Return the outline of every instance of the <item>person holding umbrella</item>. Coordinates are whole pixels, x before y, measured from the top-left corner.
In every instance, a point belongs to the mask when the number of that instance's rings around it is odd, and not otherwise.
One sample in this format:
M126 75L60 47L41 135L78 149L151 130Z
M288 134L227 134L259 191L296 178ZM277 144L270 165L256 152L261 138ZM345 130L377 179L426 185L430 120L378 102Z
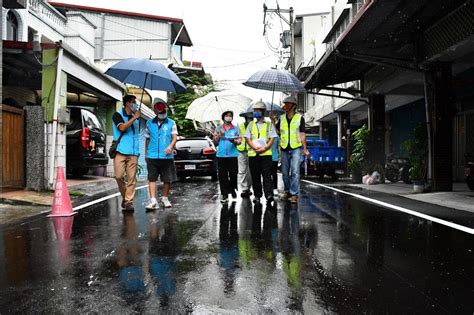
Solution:
M135 102L136 98L134 95L126 95L123 99L123 108L120 112L115 112L112 118L114 123L113 128L114 140L118 141L117 153L114 159L114 173L122 199L122 208L128 211L133 211L134 207L133 203L135 194L136 178L139 151L139 120L141 112L138 108L138 104ZM125 174L127 177L127 181L124 180Z
M218 176L221 193L221 203L228 203L228 195L231 194L232 198L236 198L238 165L238 153L237 147L241 142L241 136L237 127L232 124L233 118L233 111L224 111L221 116L223 123L222 125L218 126L214 135L214 141L217 145L217 150Z
M297 103L296 98L292 96L288 96L283 101L283 108L287 114L282 116L276 128L280 131L280 141L282 168L282 174L284 185L284 193L282 197L283 200L290 200L291 202L296 204L298 202L300 175L300 167L302 154L309 158L310 152L307 150L304 118L300 114L296 112Z
M252 184L254 192L254 202L256 205L260 204L260 199L262 196L262 178L263 180L263 189L266 199L269 203L274 201L273 184L271 172L272 168L272 147L274 139L278 137L271 123L265 121L264 116L266 107L264 102L258 101L253 105L255 121L250 122L247 128L245 137L249 147L248 149L249 163L252 180Z
M158 204L156 198L156 182L159 175L162 182L163 182L161 202L166 209L172 206L169 200L170 183L177 180L173 151L177 140L178 133L176 123L171 119L167 117L167 103L163 100L158 98L153 107L156 117L147 121L145 134L146 140L145 154L146 158L148 174L150 202L144 207L148 210L154 210L158 208Z

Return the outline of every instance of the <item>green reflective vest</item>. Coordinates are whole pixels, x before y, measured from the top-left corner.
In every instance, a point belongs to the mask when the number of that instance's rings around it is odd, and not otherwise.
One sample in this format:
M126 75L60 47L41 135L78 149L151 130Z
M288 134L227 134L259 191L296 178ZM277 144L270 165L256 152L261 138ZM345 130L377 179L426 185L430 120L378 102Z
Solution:
M246 127L244 123L240 123L239 126L240 134L242 138L241 144L237 146L237 150L241 152L247 150L247 144L245 138Z
M289 143L291 149L295 149L301 147L302 143L300 135L300 129L299 131L302 116L296 112L291 120L289 125L285 114L282 116L280 126L280 133L281 143L280 141L281 148L286 149Z
M251 133L251 140L254 141L260 138L266 139L267 144L270 138L270 129L271 125L270 122L264 122L259 132L257 124L255 121L251 121L253 122L250 122L247 128L252 128L250 129ZM272 149L271 146L268 150L262 153L258 154L260 156L272 156ZM248 150L248 155L249 157L253 157L257 156L257 154L249 145Z

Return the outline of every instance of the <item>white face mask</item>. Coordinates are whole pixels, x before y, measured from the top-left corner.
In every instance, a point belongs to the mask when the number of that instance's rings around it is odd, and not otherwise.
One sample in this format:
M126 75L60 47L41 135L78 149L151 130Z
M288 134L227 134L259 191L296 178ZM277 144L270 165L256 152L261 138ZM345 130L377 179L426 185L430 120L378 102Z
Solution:
M232 122L233 118L234 117L224 117L224 121L226 122L230 122L228 123Z
M138 110L138 104L135 102L132 103L131 111L134 113Z
M167 117L167 113L162 113L164 114L158 114L157 116L159 120L165 120Z

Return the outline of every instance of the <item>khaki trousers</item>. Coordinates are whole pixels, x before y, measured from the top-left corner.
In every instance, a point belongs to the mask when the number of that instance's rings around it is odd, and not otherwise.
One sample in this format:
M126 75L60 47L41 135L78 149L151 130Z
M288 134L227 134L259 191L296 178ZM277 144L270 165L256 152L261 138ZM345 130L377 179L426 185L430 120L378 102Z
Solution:
M138 156L124 155L118 153L114 159L114 172L118 187L123 199L126 204L131 203L133 204L135 194L136 178L138 160ZM127 178L127 181L124 180L125 174Z
M248 156L247 151L242 151L244 152L239 151L238 156L238 180L242 191L250 190L250 189L252 185L252 180L249 167L249 160Z

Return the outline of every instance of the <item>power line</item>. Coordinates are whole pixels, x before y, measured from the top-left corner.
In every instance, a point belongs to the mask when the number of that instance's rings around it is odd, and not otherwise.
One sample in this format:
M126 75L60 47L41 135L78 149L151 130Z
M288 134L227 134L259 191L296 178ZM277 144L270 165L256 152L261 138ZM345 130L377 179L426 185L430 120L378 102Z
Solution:
M247 64L255 62L271 57L275 56L273 55L267 55L267 56L246 62L235 64L220 66L206 66L206 69L209 69L224 68L238 66Z
M218 47L206 45L200 44L199 43L192 46L195 47L203 47L216 49L221 50L232 51L236 52L253 53L265 53L265 51L256 51L246 50L242 50L227 48Z

